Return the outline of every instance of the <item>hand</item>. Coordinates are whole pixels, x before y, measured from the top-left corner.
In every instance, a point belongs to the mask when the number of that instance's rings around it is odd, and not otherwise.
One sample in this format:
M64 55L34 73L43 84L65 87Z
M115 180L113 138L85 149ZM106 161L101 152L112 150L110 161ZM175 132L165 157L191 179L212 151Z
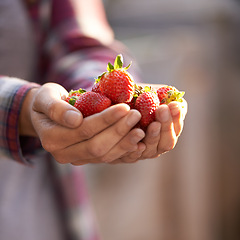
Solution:
M125 162L129 162L133 163L144 159L155 158L164 153L168 152L174 148L183 129L184 124L184 120L187 113L187 103L184 99L183 102L172 102L167 105L162 105L157 109L156 116L156 121L151 123L148 127L146 133L145 137L139 144L141 150L131 153L131 155L127 154L122 157L122 158L112 162L113 163ZM134 156L130 161L129 156Z
M67 94L66 90L59 85L52 83L48 83L37 89L31 89L24 102L21 115L21 119L28 115L28 122L31 122L31 131L25 129L24 124L20 121L21 134L34 135L38 136L41 141L43 147L46 151L50 152L59 163L70 163L74 165L81 165L89 163L101 163L106 162L108 163L116 161L127 162L135 161L142 153L145 149L145 145L140 142L145 136L144 132L140 129L132 129L140 119L140 113L135 110L130 110L128 105L124 104L118 104L107 109L102 112L83 119L81 113L71 105L62 100Z
M157 109L156 114L156 121L150 124L146 132L146 136L143 140L146 146L146 148L142 155L140 159L153 158L158 157L159 155L169 151L174 148L183 129L184 124L184 120L187 113L187 103L184 99L183 102L172 102L167 105L162 105Z

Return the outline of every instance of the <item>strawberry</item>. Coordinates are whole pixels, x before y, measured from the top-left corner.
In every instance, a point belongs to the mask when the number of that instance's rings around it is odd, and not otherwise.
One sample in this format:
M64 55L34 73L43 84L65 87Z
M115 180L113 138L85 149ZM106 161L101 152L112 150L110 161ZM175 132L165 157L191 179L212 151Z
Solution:
M111 105L111 100L105 96L99 93L91 92L85 92L80 95L80 96L75 102L74 107L76 107L83 115L83 117L86 117L102 111L107 108Z
M131 64L130 64L126 67L123 68L123 60L122 55L118 55L115 60L114 65L114 66L110 63L108 63L107 70L107 72L105 72L100 76L98 78L99 83L100 91L111 100L113 104L120 103L128 103L132 100L134 92L134 82L133 78L127 71Z
M92 87L91 91L94 92L98 93L102 93L100 89L99 82L97 79L96 81Z
M74 106L74 105L76 101L81 95L83 93L87 91L85 90L80 88L77 90L71 90L68 95L66 99L65 100L65 101Z
M138 96L135 103L135 109L136 109L140 112L142 116L140 122L139 121L140 127L144 130L146 130L147 126L152 122L155 120L155 112L158 107L159 107L160 103L157 95L156 92L155 92L150 89L146 89L145 87L145 91Z
M143 87L136 84L134 86L134 92L132 100L127 104L129 105L131 109L135 109L135 105L136 101L140 94L144 93L142 92L150 91L151 89L152 88L147 86L145 87L143 89Z
M182 102L182 97L184 96L185 92L179 91L174 87L172 86L164 86L157 89L157 94L161 105L162 104L167 104L173 101L177 101Z

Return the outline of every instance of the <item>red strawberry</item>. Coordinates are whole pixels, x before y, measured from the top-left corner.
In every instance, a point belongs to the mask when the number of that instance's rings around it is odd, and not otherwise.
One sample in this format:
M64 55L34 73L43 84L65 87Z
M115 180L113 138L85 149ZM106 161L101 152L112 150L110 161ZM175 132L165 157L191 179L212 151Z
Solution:
M143 89L143 87L136 84L134 86L135 91L134 89L134 94L132 99L131 102L128 103L128 105L129 105L131 109L135 109L135 105L136 101L140 94L144 93L142 92L150 91L151 89L152 88L147 86L145 87Z
M83 115L83 117L86 117L102 111L107 108L111 105L111 100L105 96L99 93L91 92L84 92L86 93L82 93L81 95L76 101L74 105Z
M140 112L142 116L140 122L140 127L144 130L146 130L147 126L152 122L155 120L155 112L158 107L159 107L160 103L158 97L156 93L150 90L142 93L139 96L136 100L135 105L135 109L136 109Z
M92 87L91 91L94 92L98 93L102 93L100 89L99 83L98 79L97 79Z
M185 92L178 91L175 87L171 86L164 86L157 89L157 94L161 105L162 104L167 104L173 101L177 101L182 102L182 97L184 96Z
M128 103L132 100L134 92L134 83L133 78L127 71L131 64L130 63L127 67L123 68L123 64L122 55L118 55L115 60L114 65L114 66L110 63L108 63L107 72L105 72L98 78L99 80L99 85L101 92L109 98L114 103L112 104L119 103Z
M81 89L75 90L71 90L68 95L68 96L65 100L65 101L74 106L74 105L76 101L81 95L82 93L86 92L86 90L79 88Z

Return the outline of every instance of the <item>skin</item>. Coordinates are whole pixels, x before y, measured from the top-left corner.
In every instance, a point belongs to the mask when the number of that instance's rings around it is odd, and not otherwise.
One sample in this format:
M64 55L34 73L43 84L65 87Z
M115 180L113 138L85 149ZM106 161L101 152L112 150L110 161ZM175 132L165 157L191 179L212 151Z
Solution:
M161 105L156 112L156 121L150 124L145 134L141 129L134 127L141 117L140 113L136 110L130 110L129 106L125 104L121 104L115 105L97 114L84 118L79 111L69 104L62 100L68 95L67 91L59 85L54 83L48 83L38 88L34 88L30 90L24 100L21 111L19 121L19 135L39 137L44 149L52 154L56 161L63 164L70 163L74 165L82 165L90 163L109 163L113 164L120 163L132 163L142 159L154 158L174 148L183 128L185 118L187 111L187 104L185 100L183 103L173 102L168 105Z

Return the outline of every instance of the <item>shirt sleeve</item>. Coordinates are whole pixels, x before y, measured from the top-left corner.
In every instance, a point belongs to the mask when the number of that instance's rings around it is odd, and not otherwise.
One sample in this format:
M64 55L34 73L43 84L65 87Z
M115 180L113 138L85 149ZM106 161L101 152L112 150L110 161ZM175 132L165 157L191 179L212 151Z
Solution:
M39 38L40 60L40 77L39 81L41 84L47 82L55 82L63 86L68 90L82 88L89 90L97 77L106 71L107 63L109 62L113 63L116 56L120 53L123 55L126 66L133 59L126 47L120 42L115 40L112 30L108 23L101 0L93 0L89 1L83 0L60 0L44 1L38 0L36 4L30 7L30 13L38 33ZM136 68L131 67L130 72L137 80Z
M13 159L21 163L30 163L27 159L27 153L25 154L20 146L20 139L18 131L18 123L20 111L23 101L28 91L34 87L37 87L38 85L34 83L30 83L26 81L14 78L0 76L0 87L1 85L0 92L0 154L1 158Z

